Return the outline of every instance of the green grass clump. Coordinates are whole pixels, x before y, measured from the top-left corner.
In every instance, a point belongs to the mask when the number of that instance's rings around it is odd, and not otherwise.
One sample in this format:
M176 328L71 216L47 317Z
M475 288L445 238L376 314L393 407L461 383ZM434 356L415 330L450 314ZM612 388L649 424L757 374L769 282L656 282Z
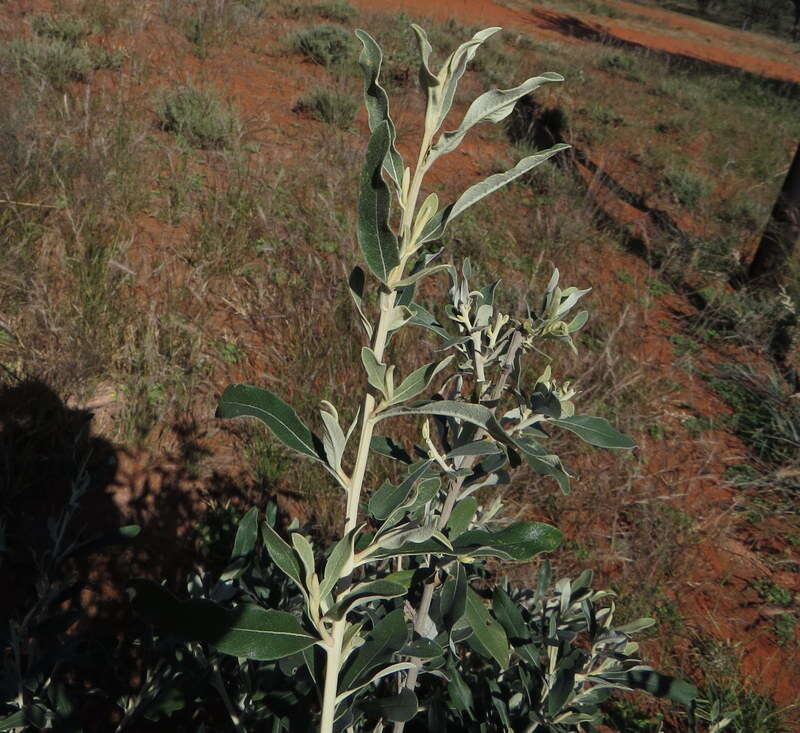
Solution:
M348 94L334 89L320 87L312 90L299 100L295 110L309 115L314 119L344 130L350 129L354 121L359 105L358 101Z
M95 66L88 50L84 47L76 47L62 40L38 39L13 39L0 47L0 66L26 76L44 78L56 87L61 87L70 81L82 81Z
M637 59L630 55L619 53L613 53L603 57L598 63L598 67L603 70L612 73L621 75L629 79L637 81L641 81L641 75Z
M776 378L765 378L758 375L749 368L739 364L721 365L717 375L709 377L709 386L733 408L732 424L735 431L759 459L769 464L778 465L790 464L800 458L800 406L786 392Z
M677 171L673 170L666 173L666 182L670 189L675 199L682 205L690 209L696 209L701 200L708 196L710 187L708 181L698 175L688 171Z
M315 3L310 10L322 18L336 22L345 23L350 21L356 16L358 11L351 4L345 0L323 0L325 1Z
M234 141L239 128L239 122L233 110L220 100L217 94L210 90L187 85L168 92L163 92L157 102L156 110L161 128L174 133L192 146L206 149L231 147Z
M47 14L34 16L31 22L31 29L36 36L61 41L76 47L84 38L90 34L91 29L84 18L69 15L53 16Z
M320 24L298 31L290 37L290 45L293 50L302 54L310 60L321 65L328 67L340 62L352 54L354 47L353 39L347 31L341 27L327 24Z

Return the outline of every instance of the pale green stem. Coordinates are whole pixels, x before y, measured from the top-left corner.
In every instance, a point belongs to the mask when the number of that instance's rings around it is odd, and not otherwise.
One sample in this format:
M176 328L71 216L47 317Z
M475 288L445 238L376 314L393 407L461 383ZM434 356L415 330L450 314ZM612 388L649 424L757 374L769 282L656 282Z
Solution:
M346 621L342 618L333 625L331 646L327 647L327 658L322 713L320 728L320 733L332 733L335 717L337 691L344 633L346 626Z
M347 498L345 533L356 528L358 521L358 511L374 428L374 414L376 403L374 396L368 392L364 398L361 410L361 427L358 446ZM330 645L326 646L327 658L320 733L331 733L335 717L336 698L344 632L346 628L346 618L333 623ZM401 263L389 276L386 288L382 289L380 297L380 313L372 344L372 349L378 361L382 361L389 334L389 326L393 314L395 297L393 285L401 279L407 257L401 257ZM409 238L422 179L425 172L424 159L430 145L431 135L426 131L423 138L417 165L404 206L400 229L400 250L404 251Z

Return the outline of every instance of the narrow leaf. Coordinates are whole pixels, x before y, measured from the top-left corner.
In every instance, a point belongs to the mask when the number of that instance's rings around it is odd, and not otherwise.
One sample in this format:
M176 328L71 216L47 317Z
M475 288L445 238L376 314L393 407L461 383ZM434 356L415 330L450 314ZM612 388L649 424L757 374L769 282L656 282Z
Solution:
M472 589L468 587L466 602L466 618L472 629L474 636L486 650L498 663L503 670L507 667L510 655L510 650L506 634L502 627L490 614L483 601Z
M376 667L391 661L391 655L399 650L405 643L408 636L408 629L402 609L396 609L388 614L376 624L368 635L366 641L358 650L353 660L345 669L340 680L340 687L346 689L360 681Z
M134 607L157 627L186 641L204 642L225 654L264 661L279 659L296 653L317 643L318 639L307 633L300 625L295 617L285 612L265 609L251 604L241 606L230 611L212 602L203 600L180 601L160 585L149 581L137 580L132 583Z
M591 445L603 448L620 449L629 449L635 447L635 443L627 436L615 430L608 421L602 418L582 415L558 419L550 418L548 422L573 432L583 440Z
M349 291L359 314L359 318L368 338L372 338L373 332L373 328L364 310L363 301L365 282L365 273L361 267L356 266L351 272L348 281Z
M540 553L553 551L560 545L562 537L558 529L546 524L526 521L512 524L500 531L492 531L477 529L466 532L453 541L454 550L460 555L468 555L473 557L492 556L508 560L525 561Z
M449 223L471 206L548 159L560 151L571 146L560 143L548 149L523 158L511 169L502 173L495 174L482 181L470 187L459 197L455 203L443 209L432 218L420 238L420 243L436 240L441 237Z
M345 595L338 599L334 606L327 612L326 616L333 619L341 619L349 612L358 606L378 600L392 599L406 594L406 588L402 584L386 580L375 580L358 584L349 590Z
M368 381L371 386L385 396L385 378L387 369L386 365L379 362L371 348L364 346L361 350L361 359L367 375Z
M369 141L366 159L361 178L360 192L358 204L358 223L357 230L358 240L368 266L375 276L385 283L391 270L399 264L399 254L397 238L389 225L391 194L381 174L383 162L392 145L391 132L388 121L384 121L375 127Z
M323 451L320 440L302 423L293 409L276 395L266 389L242 384L234 384L227 387L221 396L217 411L217 418L231 418L243 416L254 417L260 420L287 446L309 457L323 461Z
M383 436L374 436L371 441L370 446L371 450L379 454L407 464L411 462L412 459L404 448L390 438Z
M262 525L262 535L264 544L270 557L280 570L290 578L300 588L305 591L305 587L302 578L301 570L294 550L276 533L274 529L265 522Z
M354 32L364 46L358 60L364 75L365 85L364 93L370 131L374 130L378 125L384 122L388 123L391 143L383 162L384 167L398 188L401 187L404 167L402 159L395 146L395 128L389 114L389 102L387 94L379 82L379 78L382 61L382 52L378 43L365 31L359 29Z
M431 363L419 368L410 374L395 390L390 404L396 405L411 399L427 389L434 377L441 371L448 366L454 357L454 355L450 355L438 363Z
M563 76L553 73L547 73L537 77L530 78L518 86L511 89L504 90L492 89L479 96L470 106L458 128L452 131L444 132L431 151L431 158L436 158L453 150L459 145L469 130L480 122L489 121L495 123L499 122L511 114L517 101L524 96L532 92L544 83L549 82L563 81Z

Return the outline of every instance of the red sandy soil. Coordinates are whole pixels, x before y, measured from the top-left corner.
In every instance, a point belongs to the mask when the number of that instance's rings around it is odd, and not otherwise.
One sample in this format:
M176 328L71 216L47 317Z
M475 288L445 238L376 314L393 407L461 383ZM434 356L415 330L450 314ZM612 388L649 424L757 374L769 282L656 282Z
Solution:
M444 0L434 3L427 0L385 0L377 4L374 0L355 0L363 9L373 9L378 5L396 10L405 10L438 19L454 18L465 24L499 25L507 29L528 33L536 37L567 39L581 42L580 35L586 31L642 46L654 50L674 55L690 57L776 79L800 82L800 65L798 50L776 40L745 33L663 9L637 5L619 0L609 0L606 4L634 16L633 28L626 19L597 18L578 13L566 13L531 3L522 3L527 9L513 9L489 0ZM581 26L575 27L574 19L581 19Z

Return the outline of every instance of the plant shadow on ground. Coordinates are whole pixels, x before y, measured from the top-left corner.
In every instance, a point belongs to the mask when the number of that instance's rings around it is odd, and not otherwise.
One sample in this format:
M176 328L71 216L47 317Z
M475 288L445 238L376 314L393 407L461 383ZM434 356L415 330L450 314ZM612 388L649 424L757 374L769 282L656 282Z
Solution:
M208 482L229 502L222 508L191 489L195 468L207 452L198 439L197 425L187 423L174 427L177 445L162 465L132 474L125 467L136 464L109 441L93 433L93 411L73 406L44 381L9 377L0 382L0 587L13 590L0 597L0 635L9 654L0 701L0 719L20 688L33 699L60 694L68 723L88 732L113 730L120 715L119 700L134 694L144 680L136 674L147 667L147 649L134 642L147 632L143 622L131 614L125 588L137 576L165 579L171 587L183 587L191 569L201 567L216 573L226 561L239 512L234 503L243 493L230 477L212 473ZM142 721L125 731L159 729Z

